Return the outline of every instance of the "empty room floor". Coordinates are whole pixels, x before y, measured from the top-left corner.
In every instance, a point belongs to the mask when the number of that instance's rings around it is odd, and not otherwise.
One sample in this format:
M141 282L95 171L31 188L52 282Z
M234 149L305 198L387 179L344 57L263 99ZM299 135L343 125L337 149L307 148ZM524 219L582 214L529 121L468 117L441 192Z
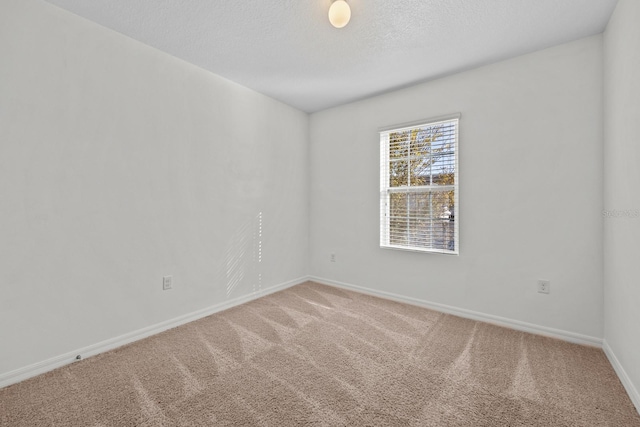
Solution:
M640 426L640 417L601 349L573 344L311 282L307 282L70 365L0 390L0 426L19 426L395 426Z

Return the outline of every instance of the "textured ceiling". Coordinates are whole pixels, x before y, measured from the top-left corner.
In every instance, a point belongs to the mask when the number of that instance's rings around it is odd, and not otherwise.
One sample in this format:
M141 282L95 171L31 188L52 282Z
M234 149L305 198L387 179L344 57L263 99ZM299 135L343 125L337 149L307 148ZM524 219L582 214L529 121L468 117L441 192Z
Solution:
M348 0L352 10L352 20L344 29L335 29L328 23L327 12L332 0L47 0L67 10L307 112L313 112L394 89L602 32L618 0Z

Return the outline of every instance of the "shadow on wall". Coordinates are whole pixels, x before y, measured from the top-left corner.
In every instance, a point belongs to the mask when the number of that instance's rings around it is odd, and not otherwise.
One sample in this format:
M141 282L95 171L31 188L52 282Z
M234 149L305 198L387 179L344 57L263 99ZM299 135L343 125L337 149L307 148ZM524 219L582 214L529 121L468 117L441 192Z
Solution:
M243 223L233 234L227 249L225 260L226 284L226 297L230 299L243 282L249 281L253 292L261 291L262 287L262 245L263 215L261 211L259 213Z

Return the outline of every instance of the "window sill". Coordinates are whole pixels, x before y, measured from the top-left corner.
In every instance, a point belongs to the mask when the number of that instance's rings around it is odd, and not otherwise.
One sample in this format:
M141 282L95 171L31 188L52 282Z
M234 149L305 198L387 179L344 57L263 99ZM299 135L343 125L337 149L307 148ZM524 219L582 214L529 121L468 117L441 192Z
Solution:
M383 249L397 250L410 252L429 253L433 254L454 255L459 255L459 251L454 251L438 249L432 249L416 248L400 246L390 245L380 245L380 248Z

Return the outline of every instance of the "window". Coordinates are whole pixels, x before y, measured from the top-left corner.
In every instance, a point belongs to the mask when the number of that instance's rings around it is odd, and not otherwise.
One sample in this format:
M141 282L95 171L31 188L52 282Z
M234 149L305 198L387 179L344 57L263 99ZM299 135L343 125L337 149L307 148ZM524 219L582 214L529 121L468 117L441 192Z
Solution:
M380 132L381 159L380 172L380 247L391 248L452 254L458 254L459 215L458 210L458 130L459 115L442 119L431 120L414 125L407 125Z

